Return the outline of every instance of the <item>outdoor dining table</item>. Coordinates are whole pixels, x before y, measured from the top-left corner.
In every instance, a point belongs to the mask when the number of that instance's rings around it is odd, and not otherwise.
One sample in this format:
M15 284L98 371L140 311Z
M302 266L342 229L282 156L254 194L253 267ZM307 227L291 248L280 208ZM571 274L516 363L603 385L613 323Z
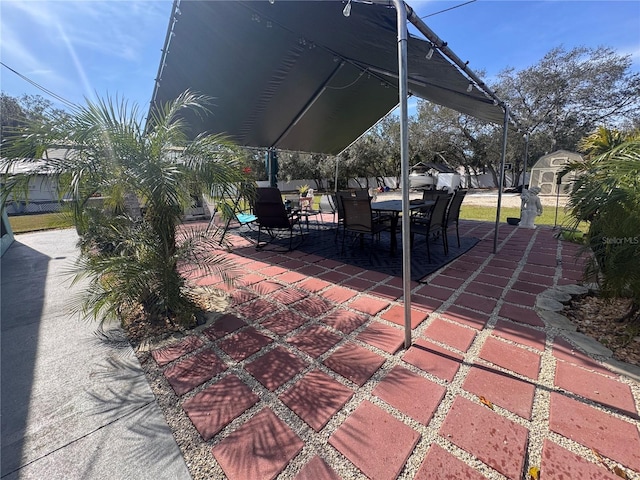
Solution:
M396 232L400 215L402 211L402 200L384 200L370 203L372 211L391 214L390 231L390 250L393 255L397 250L397 243ZM418 210L422 208L429 207L435 204L435 201L424 201L419 203L409 203L409 210L411 211Z

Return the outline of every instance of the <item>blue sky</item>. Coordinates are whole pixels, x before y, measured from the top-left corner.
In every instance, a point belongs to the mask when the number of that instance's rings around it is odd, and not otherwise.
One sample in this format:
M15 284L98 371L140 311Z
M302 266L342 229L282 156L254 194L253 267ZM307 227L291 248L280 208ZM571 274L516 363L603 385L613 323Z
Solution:
M74 103L84 103L84 97L115 95L139 104L145 111L151 98L172 4L171 0L81 0L0 0L0 58L3 63L45 88ZM508 66L519 70L535 64L552 48L561 45L568 49L577 46L608 46L620 53L632 55L634 71L640 72L640 1L567 1L499 1L481 0L432 16L427 15L462 4L466 0L452 1L407 0L427 23L472 70L486 72L483 78L489 80ZM0 89L8 95L39 94L62 106L55 100L6 68L0 67Z

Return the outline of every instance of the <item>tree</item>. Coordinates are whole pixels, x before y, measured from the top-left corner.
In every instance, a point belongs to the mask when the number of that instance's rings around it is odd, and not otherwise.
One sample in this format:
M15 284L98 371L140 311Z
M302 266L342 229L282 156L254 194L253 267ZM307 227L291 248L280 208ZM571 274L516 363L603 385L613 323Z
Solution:
M631 297L634 301L636 310L640 304L640 132L636 131L625 135L620 132L602 127L581 142L581 146L586 156L586 161L569 164L567 171L576 171L580 174L573 187L568 206L576 228L580 222L588 222L586 241L587 246L593 254L586 266L585 277L594 278L600 283L602 294L608 297Z
M20 134L22 128L26 127L29 122L41 121L45 116L56 117L61 121L68 115L65 111L54 108L52 102L38 95L24 95L19 98L14 97L1 93L0 96L1 125L0 136L0 156L4 157L6 144L13 137ZM35 146L29 151L24 153L30 157L34 157L43 152L36 152Z
M280 152L280 176L290 181L293 179L305 179L314 180L315 184L315 189L321 190L325 189L324 180L333 178L335 175L335 157L326 154L316 153L290 152Z
M220 191L228 193L245 179L242 167L242 154L222 136L201 134L190 142L185 133L188 127L183 115L187 109L203 115L207 113L211 98L186 91L174 100L152 111L145 127L137 106L109 98L74 108L65 121L47 114L37 121L30 121L21 134L8 145L9 160L4 161L3 170L24 158L24 152L35 144L40 149L58 148L59 156L50 157L44 162L21 160L33 167L25 174L5 175L5 198L8 193L19 194L33 175L47 173L60 181L60 190L73 199L75 223L81 236L82 253L78 265L77 279L89 277L89 285L79 309L82 314L101 320L121 318L123 308L140 306L148 317L160 321L169 320L190 323L198 309L185 287L185 280L178 268L188 260L204 271L216 271L226 279L231 266L211 253L212 242L206 233L184 228L178 230L184 207L191 203L193 193L209 192L214 184ZM128 212L127 204L132 199L141 201L143 213ZM96 208L91 205L99 194L104 200L105 208Z
M599 124L621 125L640 113L640 74L630 72L631 57L618 54L609 47L588 48L579 46L569 51L561 47L556 47L544 56L539 63L519 71L507 69L498 74L498 82L492 86L509 105L512 111L532 136L537 137L537 148L532 153L537 156L559 149L576 150L579 141Z

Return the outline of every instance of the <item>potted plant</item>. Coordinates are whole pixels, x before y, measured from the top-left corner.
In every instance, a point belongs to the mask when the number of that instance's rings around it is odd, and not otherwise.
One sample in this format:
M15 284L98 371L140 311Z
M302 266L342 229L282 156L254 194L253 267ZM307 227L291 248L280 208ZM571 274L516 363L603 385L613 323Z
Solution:
M302 197L306 197L309 191L309 185L305 185L307 184L298 187L299 196Z

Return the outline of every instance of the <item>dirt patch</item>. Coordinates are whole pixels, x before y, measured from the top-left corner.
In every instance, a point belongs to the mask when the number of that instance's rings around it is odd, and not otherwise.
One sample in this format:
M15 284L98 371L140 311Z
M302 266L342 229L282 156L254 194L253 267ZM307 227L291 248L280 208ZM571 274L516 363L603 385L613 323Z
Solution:
M157 318L152 320L146 315L140 306L133 307L123 312L123 328L132 346L137 350L147 350L156 348L172 337L186 334L193 330L204 326L226 309L228 305L228 297L223 291L207 287L189 287L190 294L201 311L192 321L185 325L172 318Z
M630 299L604 299L593 293L573 298L570 304L566 306L563 313L577 326L577 331L592 337L614 352L614 358L627 363L640 366L640 310L632 310L632 303Z

